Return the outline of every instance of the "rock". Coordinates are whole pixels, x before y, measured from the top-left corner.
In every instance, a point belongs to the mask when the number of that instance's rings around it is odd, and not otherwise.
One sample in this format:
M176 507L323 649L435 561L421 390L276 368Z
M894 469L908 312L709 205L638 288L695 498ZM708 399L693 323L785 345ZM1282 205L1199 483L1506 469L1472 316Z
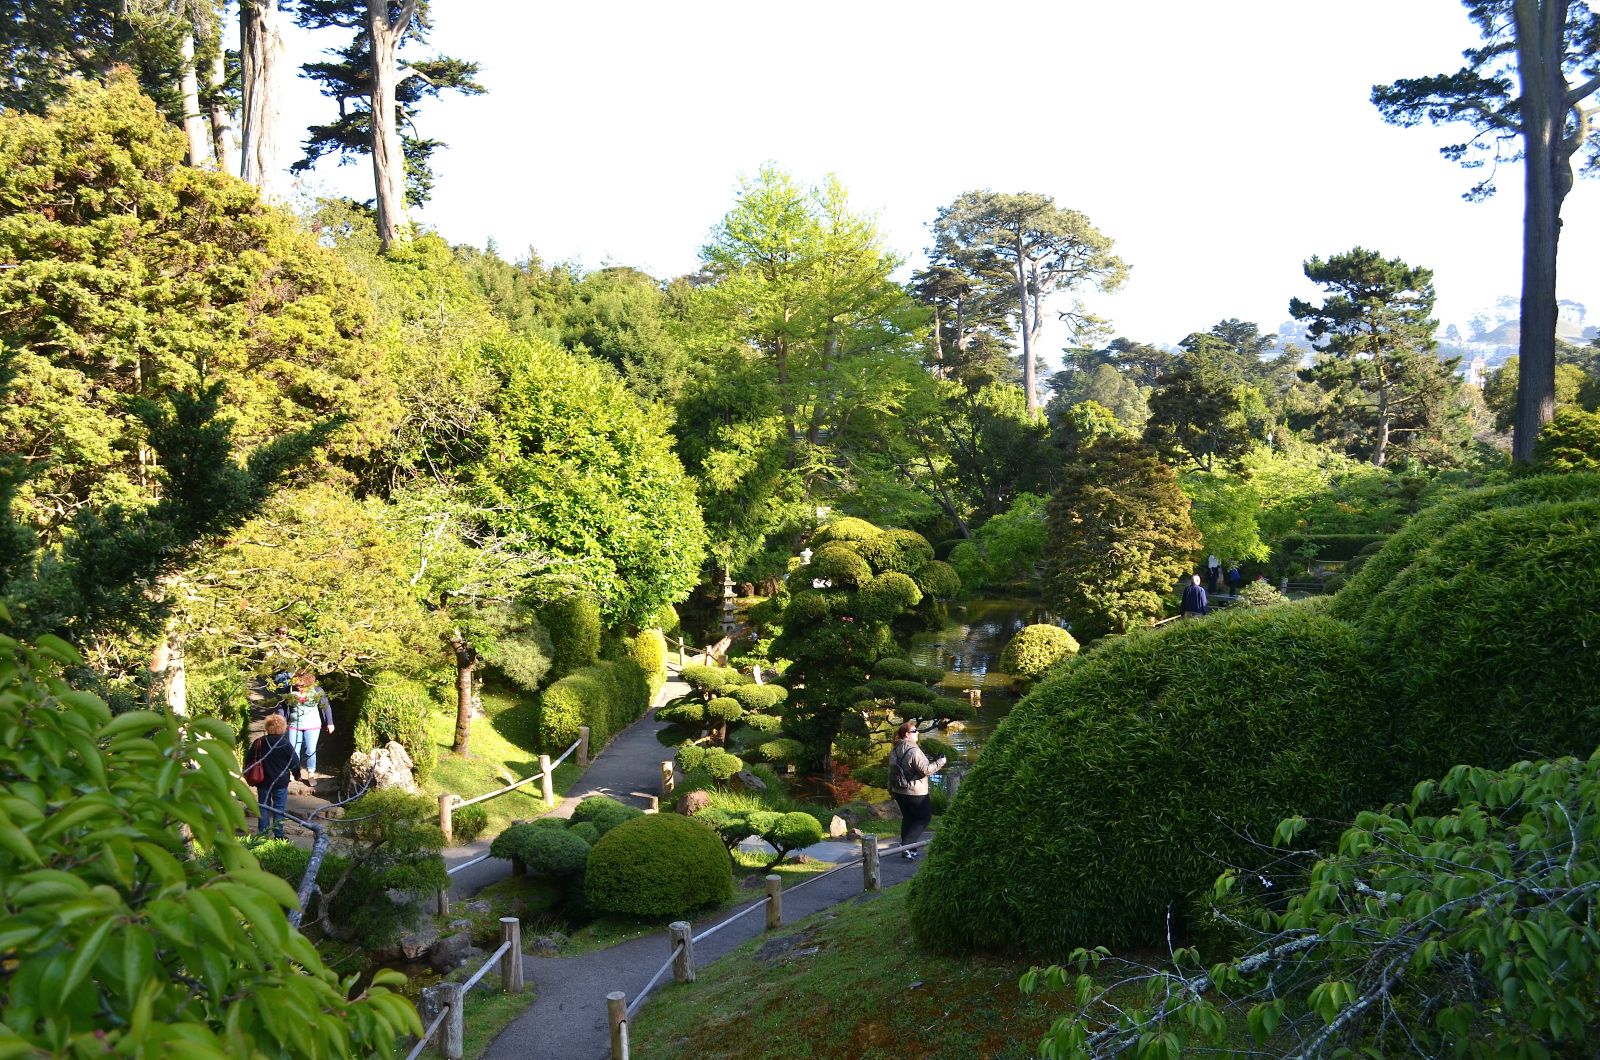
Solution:
M384 747L365 752L355 752L347 765L349 790L359 790L368 785L375 789L396 788L413 793L418 791L413 773L414 763L400 742L391 740Z
M440 938L440 930L431 917L423 917L415 929L404 934L392 945L375 949L372 957L380 963L401 960L416 960L428 954Z
M432 970L437 973L445 973L460 965L465 959L466 952L473 948L470 931L461 930L439 939L433 947L428 956L429 964Z
M767 790L766 784L752 773L748 771L740 771L735 775L734 779L744 790L758 792Z
M466 902L461 907L463 911L475 914L488 914L492 912L492 904L487 900L478 899Z
M528 940L525 951L530 955L542 957L555 957L560 955L560 947L566 940L566 936L558 931L545 935L535 936Z
M900 815L898 804L892 801L882 803L872 804L868 808L872 816L881 820L898 819Z
M816 860L807 855L802 853L800 854L795 854L790 860L792 864L799 865L811 864Z
M692 815L708 808L711 804L711 795L705 791L692 791L682 796L677 802L677 813L684 815Z
M827 834L829 838L843 838L847 836L849 832L849 826L843 817L834 814L828 825Z

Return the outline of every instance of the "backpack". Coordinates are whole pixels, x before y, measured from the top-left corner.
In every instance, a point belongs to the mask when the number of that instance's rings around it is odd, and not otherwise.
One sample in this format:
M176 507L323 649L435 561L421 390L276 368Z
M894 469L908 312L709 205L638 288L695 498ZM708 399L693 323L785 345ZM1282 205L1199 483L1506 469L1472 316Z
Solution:
M891 754L889 764L889 775L891 791L897 790L904 791L909 790L915 778L911 777L906 765L906 756L899 746Z

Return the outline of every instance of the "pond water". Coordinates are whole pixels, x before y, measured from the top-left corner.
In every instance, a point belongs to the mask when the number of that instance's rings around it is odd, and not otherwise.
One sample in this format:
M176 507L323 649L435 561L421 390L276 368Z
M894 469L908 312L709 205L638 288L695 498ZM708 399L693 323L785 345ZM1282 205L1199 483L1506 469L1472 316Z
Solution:
M1019 700L1010 678L997 670L998 659L1009 641L1024 625L1057 622L1040 601L1021 598L978 598L951 607L948 623L942 629L915 635L909 647L912 660L918 664L941 669L945 675L938 688L951 698L964 699L969 689L981 689L981 705L976 717L962 727L938 734L960 752L962 766L969 764L998 724Z

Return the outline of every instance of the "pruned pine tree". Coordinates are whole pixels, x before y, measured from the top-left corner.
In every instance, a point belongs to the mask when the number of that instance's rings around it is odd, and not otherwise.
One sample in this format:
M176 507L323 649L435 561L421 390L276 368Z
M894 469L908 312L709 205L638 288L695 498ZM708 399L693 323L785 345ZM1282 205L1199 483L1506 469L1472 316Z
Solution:
M1404 126L1464 122L1475 131L1471 139L1441 148L1446 158L1476 170L1491 162L1487 175L1465 194L1474 202L1493 194L1499 162L1523 161L1525 195L1520 333L1520 376L1512 458L1530 460L1538 432L1555 414L1556 277L1562 205L1574 182L1574 158L1583 153L1591 170L1600 162L1600 143L1590 134L1598 105L1589 102L1600 88L1600 19L1584 0L1463 0L1469 17L1481 32L1483 45L1465 52L1465 64L1454 73L1407 78L1373 88L1372 100L1388 123Z

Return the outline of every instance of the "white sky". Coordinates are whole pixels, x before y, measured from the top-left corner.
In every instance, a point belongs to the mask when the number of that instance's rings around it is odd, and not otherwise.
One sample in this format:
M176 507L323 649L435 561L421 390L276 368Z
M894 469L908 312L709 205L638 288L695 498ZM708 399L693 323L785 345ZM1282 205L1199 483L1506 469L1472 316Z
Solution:
M487 96L436 100L423 111L418 129L449 144L436 155L437 187L420 219L454 242L495 240L508 258L533 245L545 261L634 265L663 278L691 271L709 230L731 205L737 181L770 159L803 180L837 172L859 209L876 213L891 248L918 263L935 210L969 188L1043 192L1090 217L1133 268L1121 293L1090 300L1120 335L1167 343L1233 315L1275 331L1292 295L1315 296L1300 263L1362 245L1435 269L1441 321L1457 323L1520 286L1521 167L1502 171L1500 194L1478 206L1459 198L1474 178L1436 152L1465 130L1386 127L1368 100L1373 83L1455 69L1476 37L1458 0L1122 0L987 0L861 0L554 3L523 0L433 0L435 49L482 63ZM1560 295L1587 303L1600 324L1600 182L1579 182L1564 211ZM369 168L323 163L312 188L371 198ZM333 111L311 83L296 77L285 117L295 131ZM296 66L337 40L297 33L289 42Z

